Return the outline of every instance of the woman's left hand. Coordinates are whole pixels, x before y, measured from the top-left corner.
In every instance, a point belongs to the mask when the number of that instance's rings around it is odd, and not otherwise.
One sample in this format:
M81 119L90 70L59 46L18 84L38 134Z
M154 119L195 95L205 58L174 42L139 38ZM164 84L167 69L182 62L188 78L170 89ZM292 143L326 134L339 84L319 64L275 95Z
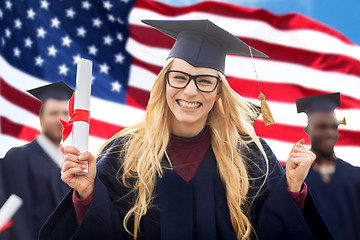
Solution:
M316 155L312 152L304 147L305 140L301 138L294 146L290 154L286 164L286 177L287 187L289 191L296 192L300 192L302 184L304 181L313 162L316 158Z

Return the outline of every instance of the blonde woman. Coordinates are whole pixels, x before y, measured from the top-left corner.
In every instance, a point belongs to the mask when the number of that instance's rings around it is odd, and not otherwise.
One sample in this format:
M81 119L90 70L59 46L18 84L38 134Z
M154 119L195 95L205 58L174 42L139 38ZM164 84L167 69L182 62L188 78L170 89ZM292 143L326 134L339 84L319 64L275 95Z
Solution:
M62 167L62 179L74 189L57 208L42 229L39 239L252 239L333 239L325 223L319 214L303 182L315 156L303 146L301 141L295 144L287 161L286 174L265 142L257 137L250 120L256 115L246 101L230 88L224 75L225 55L229 53L249 55L249 47L234 36L207 20L173 21L148 20L144 22L175 38L176 42L163 69L159 74L151 91L151 95L143 122L118 133L108 141L100 151L97 165L95 158L89 152L81 153L73 147L67 147ZM89 173L85 175L75 175L83 170L86 160L89 164ZM267 57L262 53L252 48L253 55Z

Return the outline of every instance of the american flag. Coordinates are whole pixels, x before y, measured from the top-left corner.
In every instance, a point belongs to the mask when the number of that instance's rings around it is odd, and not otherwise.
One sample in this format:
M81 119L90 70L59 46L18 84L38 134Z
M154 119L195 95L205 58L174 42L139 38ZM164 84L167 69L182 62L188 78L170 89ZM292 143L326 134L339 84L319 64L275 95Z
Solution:
M336 92L341 92L341 107L336 110L338 118L346 117L348 125L339 127L340 136L335 149L337 156L355 165L360 165L360 123L360 48L334 29L299 14L276 15L263 9L243 7L219 2L204 2L186 7L175 7L152 1L144 0L132 1L128 0L80 1L63 0L55 1L33 1L7 0L0 4L0 94L1 113L0 157L4 155L9 148L32 140L40 130L37 115L40 104L26 93L25 90L50 82L62 80L74 87L75 81L76 62L82 57L93 61L93 73L90 132L90 151L95 153L105 140L124 127L132 125L141 119L145 110L151 87L167 56L175 40L141 23L140 19L208 19L237 36L245 42L269 55L270 59L255 58L254 62L248 57L233 55L228 56L225 71L231 86L244 97L253 102L258 103L259 85L266 98L275 120L275 125L265 127L261 118L254 123L257 134L265 139L281 161L285 161L294 143L303 137L309 147L310 141L304 130L307 122L305 113L297 114L294 99L306 96ZM258 81L252 64L255 64L258 77Z

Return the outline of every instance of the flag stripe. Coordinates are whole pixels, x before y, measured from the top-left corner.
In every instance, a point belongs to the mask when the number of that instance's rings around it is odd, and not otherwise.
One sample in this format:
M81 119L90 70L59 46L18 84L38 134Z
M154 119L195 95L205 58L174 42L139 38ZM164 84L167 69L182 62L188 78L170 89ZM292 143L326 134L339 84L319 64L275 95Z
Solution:
M40 133L40 131L36 129L29 127L25 125L18 124L6 118L7 117L0 116L1 126L1 132L6 135L15 136L22 140L28 141L32 141L34 138L34 136Z
M40 124L38 116L28 111L27 110L15 105L10 102L6 101L5 99L0 96L0 105L5 109L11 109L11 111L0 111L0 116L6 117L8 119L16 123L25 125L32 128L40 130Z
M20 91L7 83L4 79L0 77L0 84L1 86L0 91L0 95L7 100L12 103L36 115L38 115L41 104L41 102L35 98L30 96L29 94L25 94L24 92Z
M308 143L310 140L306 134L303 127L292 126L288 126L278 123L276 123L270 126L266 127L262 121L256 120L254 124L257 134L265 138L269 139L280 140L288 142L297 142L300 138L304 138ZM351 131L343 129L339 129L339 139L337 143L338 146L353 146L360 147L360 142L354 139L360 139L360 132Z
M309 18L298 14L293 13L281 15L272 14L272 13L264 9L247 7L242 7L237 5L224 3L220 4L209 2L204 2L194 5L186 7L176 7L170 6L160 3L156 3L145 1L137 1L135 7L136 8L156 10L159 13L171 17L183 15L188 13L200 11L215 15L219 15L236 18L249 19L264 22L280 30L287 30L304 29L309 28L335 37L349 44L354 44L339 32Z
M124 128L124 127L117 125L113 124L103 121L92 118L90 120L90 125L89 134L96 137L104 139L108 139L114 135L116 133Z
M135 87L129 86L127 92L127 104L134 107L142 109L145 109L147 105L148 101L150 97L150 92L145 90L140 89Z

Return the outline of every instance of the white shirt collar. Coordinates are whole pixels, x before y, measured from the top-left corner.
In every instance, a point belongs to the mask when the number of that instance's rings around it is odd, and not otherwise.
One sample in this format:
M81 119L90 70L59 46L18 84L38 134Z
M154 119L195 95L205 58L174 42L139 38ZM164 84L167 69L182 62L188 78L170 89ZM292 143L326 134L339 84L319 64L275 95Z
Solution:
M61 151L61 149L52 143L44 134L39 134L41 135L37 135L36 140L37 142L50 157L56 165L60 167L63 160L64 155L63 154Z

